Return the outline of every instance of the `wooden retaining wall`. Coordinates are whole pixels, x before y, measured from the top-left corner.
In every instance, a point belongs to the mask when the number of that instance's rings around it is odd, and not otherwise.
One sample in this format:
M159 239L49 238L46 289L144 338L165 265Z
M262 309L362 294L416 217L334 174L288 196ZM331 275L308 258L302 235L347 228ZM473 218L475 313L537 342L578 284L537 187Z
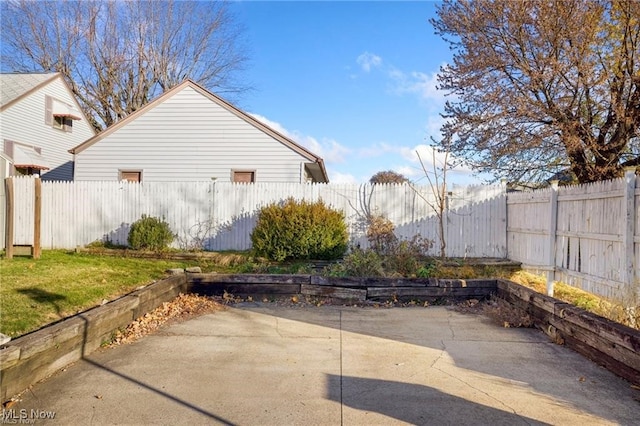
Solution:
M309 275L281 275L187 274L187 287L190 292L206 295L219 295L225 292L235 295L306 295L332 298L350 302L383 301L392 299L405 300L418 300L431 301L456 299L485 298L496 292L496 279L476 279L464 280L458 279L410 278L368 278L348 277L344 278Z
M559 344L564 344L635 384L640 386L640 331L610 321L507 280L483 279L478 280L379 278L335 278L305 275L236 275L188 273L176 275L145 287L113 301L11 341L0 348L0 401L5 401L65 366L89 354L110 338L113 332L182 293L190 292L213 295L226 292L236 295L304 295L329 298L347 302L406 300L443 301L449 299L480 299L495 294L531 315L537 326Z
M554 341L559 344L563 344L629 381L634 384L640 385L640 331L609 320L554 298L545 295L507 280L497 280L497 296L503 299L532 316L536 326L544 332Z
M52 325L12 340L0 348L0 402L3 402L69 364L78 360L99 348L104 342L109 341L114 331L129 324L146 313L186 291L186 283L185 274L179 274L155 283L101 306L89 310Z

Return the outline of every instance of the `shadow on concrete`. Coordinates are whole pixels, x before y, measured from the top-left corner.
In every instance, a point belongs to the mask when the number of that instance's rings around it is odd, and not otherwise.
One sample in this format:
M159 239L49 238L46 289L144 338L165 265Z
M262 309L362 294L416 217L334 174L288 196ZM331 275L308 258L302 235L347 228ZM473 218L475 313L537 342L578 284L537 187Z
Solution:
M234 426L235 424L230 421L193 404L161 390L155 387L122 373L107 367L83 356L82 361L83 361L97 368L143 388L180 405L216 421L227 425Z
M504 379L516 383L525 383L536 391L567 403L583 411L615 422L624 421L616 412L580 397L587 388L597 393L598 382L611 380L611 373L573 351L553 343L538 329L504 328L497 325L486 316L475 314L464 314L449 310L447 315L441 317L430 315L430 308L417 307L381 308L356 308L328 306L282 307L271 309L267 303L257 310L249 305L244 309L241 302L239 308L287 319L358 334L425 347L445 352L454 362L456 367ZM378 321L388 310L406 310L411 312L411 321L422 321L439 330L439 334L433 336L412 332L412 327L407 327L406 318L400 319L390 316L382 321ZM477 354L483 352L492 353L494 357L490 363ZM456 315L456 329L452 328L450 317ZM349 316L349 320L345 320L344 312L358 312ZM621 386L631 389L626 381L620 379ZM326 315L318 314L327 307ZM495 351L501 344L505 350ZM492 335L486 335L488 326Z
M368 412L374 412L411 424L440 424L444 418L448 424L468 424L471 418L475 424L512 425L523 424L534 426L549 424L540 421L476 403L453 395L447 394L428 386L384 380L327 374L326 379L327 399L340 403L347 407ZM343 415L343 422L348 422L348 416Z

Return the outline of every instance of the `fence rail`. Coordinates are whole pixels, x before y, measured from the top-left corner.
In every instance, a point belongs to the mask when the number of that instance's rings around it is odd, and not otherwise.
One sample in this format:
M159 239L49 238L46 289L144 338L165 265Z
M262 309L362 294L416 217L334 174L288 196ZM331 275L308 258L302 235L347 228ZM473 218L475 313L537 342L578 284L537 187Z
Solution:
M290 197L312 201L321 199L327 204L344 212L352 243L366 248L366 217L371 214L384 215L394 223L398 236L410 238L417 234L436 242L430 253L439 255L438 220L434 211L423 198L434 201L429 187L413 187L407 185L258 183L242 184L215 182L156 183L100 182L80 182L42 182L41 246L46 249L83 246L97 240L125 245L130 225L144 214L164 218L178 236L175 245L187 246L199 242L208 250L243 250L251 247L250 235L255 225L259 209L271 203L278 203ZM637 213L640 202L640 180L629 170L624 178L591 184L507 194L501 185L450 188L445 223L446 255L450 257L499 257L521 262L528 269L547 272L550 280L561 280L585 290L611 298L628 299L637 297L639 292L640 238L640 217ZM34 216L34 186L32 178L13 178L14 208L14 244L32 245Z

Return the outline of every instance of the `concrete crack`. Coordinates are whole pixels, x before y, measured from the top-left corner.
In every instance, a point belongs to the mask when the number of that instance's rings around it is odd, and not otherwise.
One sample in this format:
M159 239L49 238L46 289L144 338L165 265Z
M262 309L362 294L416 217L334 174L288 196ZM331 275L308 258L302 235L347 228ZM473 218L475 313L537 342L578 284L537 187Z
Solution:
M528 422L527 419L519 415L519 413L512 407L488 393L483 390L476 387L454 375L436 366L436 365L443 357L447 350L446 344L444 340L441 340L442 349L440 353L437 358L436 358L429 367L437 370L458 381L462 383L472 389L483 394L489 398L497 402L515 415L523 421L526 425L530 425L533 423ZM451 333L451 339L455 341L455 333L450 320L451 316L450 314L447 321L449 329Z
M276 328L276 333L277 333L279 337L284 338L284 337L281 333L279 327L279 320L276 316L275 321L276 325L275 330Z
M431 367L462 383L472 389L482 394L495 401L504 407L508 411L510 411L520 419L522 420L524 424L533 425L527 419L521 416L515 409L504 402L483 390L452 374L436 366L437 362L441 359L443 355L446 351L446 344L442 340L443 349L438 357L434 361L431 365Z
M440 369L435 367L436 363L442 358L446 351L446 345L444 341L444 340L441 341L442 349L437 358L431 363L430 368L434 368L440 371L443 371ZM444 373L447 374L449 373Z
M343 401L343 337L342 330L343 332L342 319L342 309L339 312L339 320L340 342L340 349L339 347L340 355L340 424L342 425L344 424L343 411L344 404Z
M454 340L456 338L454 329L451 323L451 319L452 315L450 311L447 318L447 323L450 331L451 333L451 339Z

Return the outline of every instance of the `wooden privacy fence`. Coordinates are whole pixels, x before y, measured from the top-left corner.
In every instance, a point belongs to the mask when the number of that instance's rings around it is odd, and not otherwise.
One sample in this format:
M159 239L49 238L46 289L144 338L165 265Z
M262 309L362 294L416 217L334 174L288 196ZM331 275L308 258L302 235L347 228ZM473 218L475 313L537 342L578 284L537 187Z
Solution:
M371 214L382 214L395 224L398 236L410 238L417 234L434 241L433 254L439 253L437 218L433 210L423 198L434 198L429 187L411 187L406 185L262 183L242 184L218 182L148 182L144 183L75 181L71 182L42 182L41 246L46 249L83 246L97 240L126 245L130 225L144 214L164 218L178 237L173 245L188 247L198 243L208 250L245 250L251 247L250 234L255 225L259 209L271 203L281 202L290 197L312 201L321 199L327 204L344 212L352 243L366 248L366 217ZM446 214L447 255L453 257L506 257L506 207L504 186L486 186L452 187L449 192L448 207ZM33 240L33 178L13 178L14 206L14 245L29 245Z
M394 223L399 236L409 238L419 234L436 242L430 254L439 254L438 220L433 210L422 197L432 199L431 188L402 185L256 183L242 184L215 182L131 183L125 182L41 182L42 215L40 231L42 248L74 248L99 240L125 245L130 225L144 214L164 218L178 236L175 246L199 244L207 250L243 250L251 247L250 234L256 222L258 209L270 203L280 202L290 197L312 201L320 199L345 213L352 243L367 247L365 217L370 214L384 215ZM445 225L448 257L497 257L522 262L526 269L546 272L550 281L559 280L609 298L637 300L640 275L637 270L640 263L640 217L637 213L640 202L639 179L629 170L624 178L591 184L506 194L504 186L450 187ZM34 240L34 178L13 178L14 203L13 207L14 245L30 245Z
M589 184L563 187L553 186L544 190L507 194L507 215L508 219L507 242L509 259L521 262L528 269L546 272L550 281L562 281L590 292L631 303L638 303L640 252L640 217L637 212L640 204L639 180L633 170L628 170L623 178Z

